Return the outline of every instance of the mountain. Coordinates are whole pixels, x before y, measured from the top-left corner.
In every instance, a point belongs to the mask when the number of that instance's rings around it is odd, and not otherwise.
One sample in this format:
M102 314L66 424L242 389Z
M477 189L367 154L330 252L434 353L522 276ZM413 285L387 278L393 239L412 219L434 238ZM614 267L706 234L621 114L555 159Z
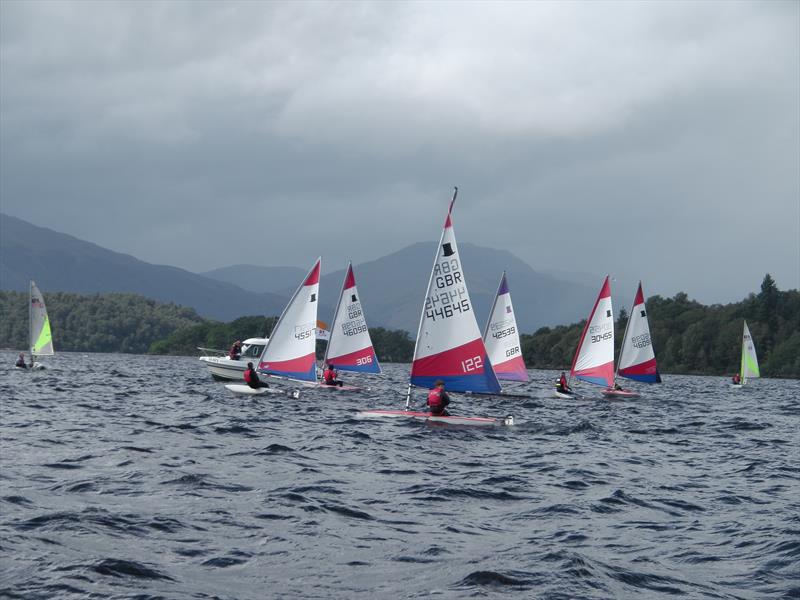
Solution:
M271 292L287 296L293 292L299 284L307 271L297 267L263 267L245 264L241 264L220 268L200 273L200 275L239 286L244 289L259 293Z
M0 289L27 291L30 278L35 280L44 294L54 291L81 293L130 292L161 301L175 303L194 308L199 314L208 318L228 321L244 315L279 315L288 297L272 293L256 293L231 284L174 267L147 263L125 254L118 253L68 235L37 226L17 218L0 213Z
M479 326L484 327L503 269L507 272L518 324L522 331L531 332L542 326L573 322L586 317L597 294L602 278L597 277L597 289L574 282L564 281L535 271L526 263L508 251L492 249L462 242L459 247ZM435 241L412 245L378 259L354 266L356 281L363 300L367 321L372 326L380 326L392 329L404 329L415 335L436 247ZM238 266L209 272L252 290L261 289L258 282L274 278L275 268L248 265L246 271ZM342 269L322 276L320 288L320 319L330 321L341 287L344 273ZM293 292L302 277L302 271L283 291L287 296ZM247 273L244 278L236 278L238 273Z

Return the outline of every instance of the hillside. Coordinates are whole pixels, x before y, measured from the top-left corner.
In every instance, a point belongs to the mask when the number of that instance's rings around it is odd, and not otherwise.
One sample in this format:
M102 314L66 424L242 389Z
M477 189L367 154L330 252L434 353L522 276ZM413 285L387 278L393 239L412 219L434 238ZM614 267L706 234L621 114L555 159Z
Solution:
M153 342L169 336L175 332L205 322L194 310L172 304L165 304L132 294L81 295L62 292L44 294L52 330L55 351L107 352L146 353ZM29 298L27 292L0 291L0 348L13 348L21 351L28 348L28 308Z
M227 321L246 314L279 314L287 299L280 295L247 291L236 286L174 267L147 263L125 254L118 253L68 235L34 225L6 214L0 214L0 289L6 290L27 291L30 279L34 279L46 297L51 292L60 291L80 294L118 292L133 293L164 302L170 302L194 308L201 316Z
M460 243L459 247L479 326L484 326L502 271L506 269L520 329L524 331L533 331L542 326L575 321L588 312L597 290L578 283L567 282L536 272L527 264L509 252L478 246L468 243ZM415 335L436 246L435 242L415 244L383 257L354 266L356 281L364 303L367 320L370 325L394 329L403 329ZM206 273L245 286L252 285L252 289L265 289L258 282L277 279L275 268L240 265ZM322 275L320 286L320 318L330 321L346 270L342 269ZM294 291L304 272L283 291L287 296Z

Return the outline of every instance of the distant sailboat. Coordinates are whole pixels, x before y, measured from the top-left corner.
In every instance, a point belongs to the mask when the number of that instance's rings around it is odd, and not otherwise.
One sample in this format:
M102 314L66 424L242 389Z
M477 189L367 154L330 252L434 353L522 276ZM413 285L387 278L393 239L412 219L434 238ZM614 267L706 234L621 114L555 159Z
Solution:
M43 296L34 281L30 280L30 286L29 319L29 337L31 360L31 368L36 369L42 369L45 367L36 361L36 357L55 355L50 324Z
M657 367L655 355L650 333L648 320L641 282L639 282L631 313L627 322L620 353L616 376L627 378L636 381L647 383L661 383L661 378ZM629 398L638 397L638 393L627 390L614 390L605 390L604 395L611 397Z
M498 379L503 380L522 382L528 382L529 378L522 355L519 335L505 271L503 273L485 330L483 338L489 360Z
M429 281L422 310L406 398L406 410L372 410L359 412L358 417L404 417L462 425L513 425L513 417L465 417L453 415L434 415L429 412L410 410L411 386L432 388L437 380L444 381L446 391L495 394L502 390L488 357L468 292L452 223L452 211L457 195L456 188L447 214Z
M330 332L330 337L326 350L324 363L334 365L337 370L376 374L381 373L381 368L374 350L365 318L352 267L349 262Z
M743 330L741 359L740 366L740 384L733 383L736 387L740 387L746 385L747 379L760 378L760 371L755 347L746 321L744 321Z
M574 378L607 388L613 387L614 377L614 325L609 277L606 276L597 299L584 328L575 354L570 372L570 381ZM575 397L575 393L567 393L555 390L556 397L566 398Z

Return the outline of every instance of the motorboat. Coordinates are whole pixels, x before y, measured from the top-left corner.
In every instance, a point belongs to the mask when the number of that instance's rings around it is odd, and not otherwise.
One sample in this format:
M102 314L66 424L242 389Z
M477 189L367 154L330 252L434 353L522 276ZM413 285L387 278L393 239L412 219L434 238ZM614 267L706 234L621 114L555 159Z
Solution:
M228 354L220 355L213 355L201 356L199 360L205 363L212 377L217 380L233 380L238 381L243 379L244 372L247 368L248 362L252 362L257 369L259 360L268 341L268 338L247 338L242 344L242 350L239 360L232 360ZM204 348L198 348L201 350L209 350Z

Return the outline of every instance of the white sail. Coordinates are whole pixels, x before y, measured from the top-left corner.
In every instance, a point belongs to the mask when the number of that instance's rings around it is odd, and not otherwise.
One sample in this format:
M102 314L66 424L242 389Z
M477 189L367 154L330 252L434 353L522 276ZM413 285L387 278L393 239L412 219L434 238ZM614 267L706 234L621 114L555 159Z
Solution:
M484 333L484 342L488 356L498 379L523 382L529 381L524 361L522 355L519 334L505 272L503 272L495 299Z
M54 350L49 320L44 300L42 295L35 282L31 280L30 285L29 322L29 332L30 350L32 356L43 356L54 355Z
M614 327L609 277L606 276L603 285L585 326L574 358L571 370L571 376L596 385L611 387L614 381Z
M315 354L318 295L321 257L315 263L283 312L271 334L260 360L259 370L272 375L305 381L316 381L316 367Z
M743 330L742 350L741 363L741 381L743 385L748 378L760 378L760 371L757 358L756 350L747 324L745 320Z
M651 337L641 281L637 290L621 347L618 368L618 375L630 379L647 383L660 383L661 379L657 368L654 350Z
M351 263L349 263L333 322L324 362L335 366L338 370L370 373L377 374L382 372L373 347L364 314Z

